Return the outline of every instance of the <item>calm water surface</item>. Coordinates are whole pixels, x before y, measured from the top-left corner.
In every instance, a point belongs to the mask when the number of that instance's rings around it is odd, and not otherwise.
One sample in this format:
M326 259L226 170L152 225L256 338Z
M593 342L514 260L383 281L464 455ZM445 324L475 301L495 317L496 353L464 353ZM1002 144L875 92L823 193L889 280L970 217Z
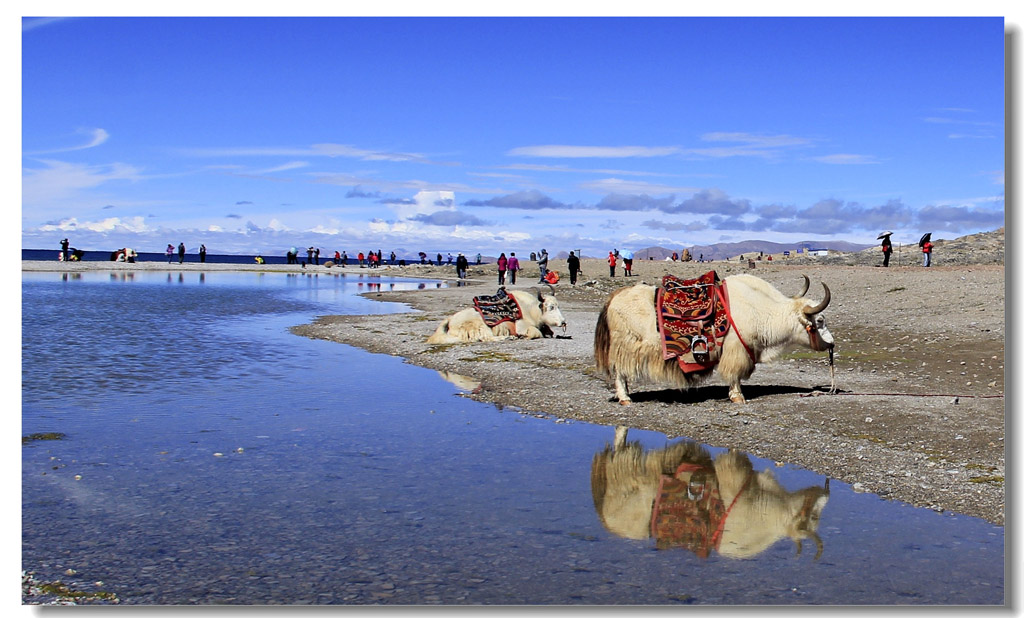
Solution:
M1003 603L1003 529L977 519L922 510L855 492L835 481L820 523L823 555L815 561L813 544L797 557L793 542L783 539L752 558L700 557L685 549L655 550L653 542L623 539L605 531L595 512L590 485L591 460L614 436L613 428L527 416L460 397L461 390L436 372L404 364L401 359L292 335L286 329L325 314L404 311L405 307L364 300L355 292L433 284L379 278L245 273L23 274L23 433L63 432L65 439L23 445L23 568L47 579L113 592L126 604L999 604ZM790 492L824 483L813 472L752 458L755 469L771 469ZM631 431L629 436L653 450L671 443L660 433Z

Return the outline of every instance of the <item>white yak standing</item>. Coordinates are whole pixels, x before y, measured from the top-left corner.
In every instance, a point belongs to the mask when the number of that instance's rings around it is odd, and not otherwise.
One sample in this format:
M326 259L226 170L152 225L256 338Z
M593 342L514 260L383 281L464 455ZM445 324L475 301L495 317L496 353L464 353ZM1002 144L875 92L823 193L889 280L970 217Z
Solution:
M821 314L832 298L829 289L823 282L824 300L818 303L803 298L810 284L806 276L803 292L795 297L787 297L766 281L748 274L738 274L725 278L733 327L725 335L718 365L702 371L685 373L674 359L664 359L655 306L655 287L643 284L622 288L611 294L599 315L594 338L594 351L597 368L613 379L616 395L622 405L629 405L628 382L642 380L669 385L683 389L703 383L715 369L728 385L730 401L746 403L739 384L753 373L756 363L771 361L789 348L801 345L816 351L825 351L834 348L834 340Z

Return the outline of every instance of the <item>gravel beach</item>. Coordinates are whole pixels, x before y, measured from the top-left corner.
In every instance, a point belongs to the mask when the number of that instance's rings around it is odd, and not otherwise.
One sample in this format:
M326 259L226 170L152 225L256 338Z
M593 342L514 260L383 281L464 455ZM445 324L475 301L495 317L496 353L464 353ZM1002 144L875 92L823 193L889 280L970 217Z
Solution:
M450 287L401 292L373 290L364 294L371 299L407 304L412 310L401 314L360 316L321 316L312 324L294 327L295 334L345 343L436 370L466 389L464 396L528 414L609 425L609 441L616 425L662 432L671 437L685 436L711 445L734 448L781 463L797 464L886 499L979 517L996 524L1004 524L1004 401L1005 287L1002 230L968 239L968 250L958 252L956 241L937 245L934 267L924 269L907 247L900 265L882 269L878 252L820 258L798 257L755 262L755 268L737 260L710 263L634 262L634 278L611 277L603 260L584 260L581 280L573 288L566 277L554 288L569 329L559 338L434 346L424 342L444 317L472 303L472 296L493 294L498 286L494 264L470 267L468 280L457 282L453 268L416 265L375 269L190 263L23 262L23 271L158 270L300 272L319 275L356 274L366 277L411 277L447 280ZM803 273L813 281L807 296L820 299L823 281L832 289L832 302L824 314L837 341L835 360L839 394L826 395L830 381L827 354L800 350L758 368L744 386L747 405L729 403L726 386L715 377L704 387L683 392L655 384L632 386L633 406L619 406L609 383L594 370L593 330L602 304L613 289L637 283L657 284L665 273L690 278L713 269L723 277L744 271L762 277L790 296L800 291ZM536 287L537 267L526 261L516 289ZM566 275L565 260L552 260L549 267Z

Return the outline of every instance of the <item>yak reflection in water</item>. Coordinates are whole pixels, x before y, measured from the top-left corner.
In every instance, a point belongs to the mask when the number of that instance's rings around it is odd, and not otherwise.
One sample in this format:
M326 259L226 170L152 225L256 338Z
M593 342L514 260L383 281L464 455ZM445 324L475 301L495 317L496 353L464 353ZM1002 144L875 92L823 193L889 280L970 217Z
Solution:
M655 450L647 450L638 442L627 442L627 427L617 427L614 445L608 445L594 456L591 469L591 486L595 509L603 526L615 535L631 539L655 538L657 549L683 547L705 558L713 550L725 557L748 558L759 554L784 537L793 539L800 555L803 540L812 539L816 546L815 561L822 555L824 545L817 532L820 517L829 497L829 483L792 492L782 487L769 470L755 472L747 454L732 450L713 458L701 444L686 440Z

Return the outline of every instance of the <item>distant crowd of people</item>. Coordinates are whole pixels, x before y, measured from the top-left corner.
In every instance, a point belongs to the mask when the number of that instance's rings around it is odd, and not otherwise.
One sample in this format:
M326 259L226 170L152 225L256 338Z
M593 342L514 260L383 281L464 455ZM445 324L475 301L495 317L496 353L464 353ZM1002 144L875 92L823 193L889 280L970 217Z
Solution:
M518 274L522 267L514 251L508 257L503 251L496 260L499 287L505 285L507 280L512 286L517 283ZM470 261L462 252L455 257L449 252L445 258L440 252L436 254L436 262L429 259L427 253L420 251L418 255L419 264L454 265L458 278L463 279L467 277ZM409 261L399 258L392 250L386 263L382 250L358 252L354 259L360 268L378 268L384 263L394 266L405 266ZM617 268L621 262L624 277L633 277L634 252L617 248L609 251L607 259L610 277L615 277ZM539 283L558 283L559 273L548 270L548 254L545 248L538 252L530 252L529 261L536 262L539 270ZM306 261L299 261L299 251L295 246L286 252L286 264L321 265L321 249L312 245L305 249ZM57 255L59 261L81 261L85 252L71 247L69 239L65 238L60 241L61 252ZM580 256L570 250L567 263L571 285L575 285L582 272ZM931 233L926 233L919 241L924 267L931 267L934 245L931 241ZM892 232L884 232L878 236L883 254L882 267L888 267L893 250L891 239ZM169 265L177 255L179 265L184 263L187 249L183 241L176 246L168 243L165 252ZM111 253L110 261L134 262L139 254L133 249L125 247ZM669 260L689 262L695 261L689 249L683 249L681 253L673 251ZM333 265L345 266L350 259L346 251L334 251ZM207 251L205 244L200 244L198 251L199 263L206 263ZM483 255L477 251L474 264L479 265L483 264ZM260 253L255 258L256 263L263 264L265 260ZM701 252L695 260L701 263L706 261ZM755 259L764 260L764 251L759 253ZM745 261L745 255L739 255L739 261ZM768 254L767 261L772 261L772 255Z

